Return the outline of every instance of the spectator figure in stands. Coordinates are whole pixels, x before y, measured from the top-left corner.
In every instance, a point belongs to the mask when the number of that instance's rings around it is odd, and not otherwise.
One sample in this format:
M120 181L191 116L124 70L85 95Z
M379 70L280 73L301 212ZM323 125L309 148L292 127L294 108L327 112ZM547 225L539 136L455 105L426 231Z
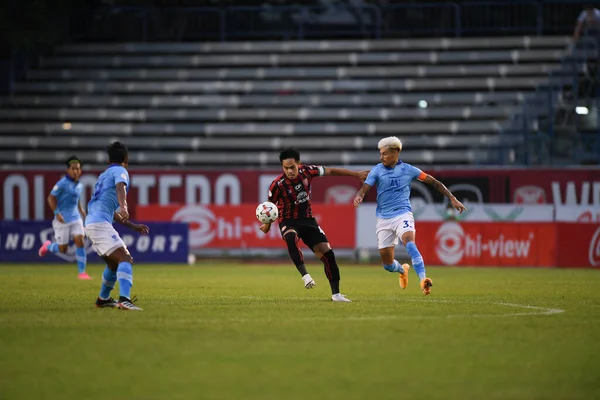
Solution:
M600 10L596 8L591 5L586 5L584 9L579 16L577 22L576 26L574 31L573 38L575 42L579 41L582 34L587 34L598 38L600 30Z
M298 243L300 239L304 242L323 263L326 276L329 280L332 293L332 302L351 302L339 291L340 274L335 255L325 234L313 216L310 202L311 182L313 178L323 176L348 176L357 178L364 181L369 171L355 171L339 168L334 168L312 165L306 165L300 162L300 153L293 148L282 150L279 157L284 173L278 176L271 184L269 189L268 200L278 206L279 214L279 228L291 258L301 275L306 289L310 289L315 286L315 282L307 271ZM271 224L262 224L260 230L266 234L270 230Z
M399 273L399 284L402 289L407 288L409 264L400 264L394 257L394 252L400 238L410 257L415 271L419 277L422 292L426 295L431 293L432 280L426 276L424 261L415 243L415 225L409 198L412 180L415 179L430 184L449 199L455 209L462 213L466 208L443 184L430 175L411 165L399 160L399 154L402 149L402 142L396 137L387 137L379 141L380 158L382 162L374 167L370 172L365 182L354 199L354 204L357 208L373 185L377 185L377 224L376 228L378 245L383 266L387 271Z
M86 273L86 253L84 245L84 234L83 219L87 216L79 200L83 189L82 184L78 181L81 174L81 161L75 156L71 156L66 162L67 169L66 175L57 182L50 193L47 199L48 204L54 215L54 219L52 223L55 238L55 242L47 241L41 246L38 252L40 257L45 256L48 252L53 253L61 253L65 254L68 250L70 241L73 240L76 246L76 259L79 271L78 278L82 280L88 280L92 278Z

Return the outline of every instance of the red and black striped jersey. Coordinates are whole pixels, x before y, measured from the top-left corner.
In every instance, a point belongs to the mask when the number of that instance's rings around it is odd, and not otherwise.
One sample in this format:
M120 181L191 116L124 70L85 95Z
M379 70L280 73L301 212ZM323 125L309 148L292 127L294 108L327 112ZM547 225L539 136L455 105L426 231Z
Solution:
M278 206L279 215L278 220L280 221L288 219L302 219L313 218L313 215L310 203L311 191L311 182L314 177L323 176L325 173L325 168L321 166L309 165L300 164L297 177L293 182L284 174L279 175L271 184L269 188L269 195L268 200Z

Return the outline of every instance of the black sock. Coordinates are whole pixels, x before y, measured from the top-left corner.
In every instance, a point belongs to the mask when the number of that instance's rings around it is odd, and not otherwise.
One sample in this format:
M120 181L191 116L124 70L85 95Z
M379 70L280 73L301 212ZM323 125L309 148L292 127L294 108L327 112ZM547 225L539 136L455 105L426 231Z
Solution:
M325 274L328 279L330 283L331 289L333 294L339 293L339 287L340 275L339 268L337 264L333 250L330 250L321 257L321 261L323 262Z
M288 249L288 252L297 269L302 277L308 273L304 264L303 260L303 256L298 246L298 238L296 233L289 233L284 236L285 241Z
M303 276L307 274L308 274L306 267L304 264L299 264L301 265L296 265L297 270L298 270L302 277Z
M336 281L329 281L332 293L332 294L336 294L340 292L339 288L340 284L340 281L338 280Z

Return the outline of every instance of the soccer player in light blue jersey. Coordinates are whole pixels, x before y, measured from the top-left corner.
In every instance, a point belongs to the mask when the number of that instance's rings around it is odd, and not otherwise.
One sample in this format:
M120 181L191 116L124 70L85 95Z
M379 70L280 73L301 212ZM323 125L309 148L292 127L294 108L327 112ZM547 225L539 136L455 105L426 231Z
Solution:
M415 179L430 184L449 199L455 209L462 213L466 208L443 184L430 175L411 165L399 160L399 154L402 149L402 142L396 137L388 137L379 141L380 158L382 162L373 168L354 199L354 205L358 207L372 186L377 185L377 206L376 210L377 220L376 230L379 250L383 266L387 271L400 273L399 280L401 288L405 289L408 284L408 275L409 265L400 263L394 259L394 252L399 237L411 258L413 267L419 278L422 291L426 295L431 294L432 280L427 277L423 259L415 243L415 225L410 202L411 181Z
M76 258L79 272L78 278L84 280L88 280L92 278L86 273L86 254L84 244L84 231L82 218L86 216L85 212L79 201L83 188L82 184L78 181L81 174L81 161L75 156L71 156L66 163L67 166L66 175L57 182L46 200L54 214L54 219L52 223L55 238L55 242L47 241L42 245L38 251L39 256L45 256L48 252L53 253L67 253L70 240L73 240L76 246Z
M92 197L88 204L88 212L85 222L85 233L92 243L93 248L106 263L106 267L103 274L102 285L100 292L95 304L97 308L114 308L141 311L142 309L134 304L130 294L133 281L133 260L125 244L113 226L114 220L144 235L149 233L149 228L145 225L137 224L130 222L127 203L127 195L130 185L128 172L126 168L128 164L128 151L125 145L119 142L114 142L107 148L110 165L104 172L99 175ZM118 302L109 296L117 280L119 284L120 295Z

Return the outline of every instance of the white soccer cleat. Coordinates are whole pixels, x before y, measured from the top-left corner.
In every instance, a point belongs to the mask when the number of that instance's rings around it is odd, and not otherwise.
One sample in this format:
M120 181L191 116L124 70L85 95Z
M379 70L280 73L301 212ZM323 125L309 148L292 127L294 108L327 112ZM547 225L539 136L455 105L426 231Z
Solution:
M311 274L307 274L301 277L304 283L304 287L307 289L311 289L316 286L316 284L315 282L310 275Z
M337 294L332 295L332 301L335 302L352 302L342 294L341 293L337 293Z
M138 311L142 311L143 309L134 304L135 300L135 297L134 299L130 299L126 297L122 296L120 296L116 306L117 309L124 310Z

